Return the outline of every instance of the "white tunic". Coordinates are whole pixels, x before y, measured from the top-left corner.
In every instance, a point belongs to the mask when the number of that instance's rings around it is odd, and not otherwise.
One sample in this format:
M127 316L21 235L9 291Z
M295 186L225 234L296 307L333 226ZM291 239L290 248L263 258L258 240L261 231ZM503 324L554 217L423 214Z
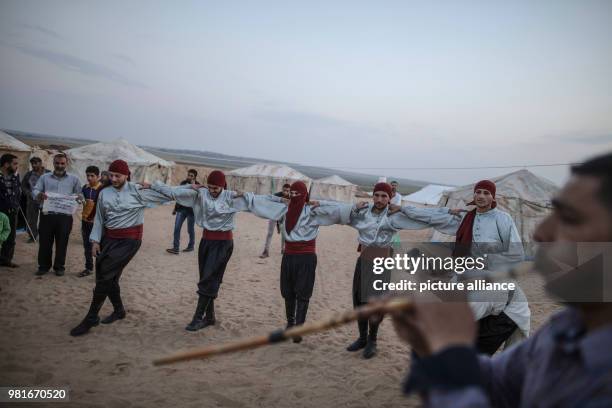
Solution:
M336 224L349 224L352 207L353 205L330 201L319 201L319 205L315 207L305 204L296 224L289 235L285 228L286 214L286 210L281 219L281 232L285 241L290 242L299 242L310 241L317 238L320 226L326 226ZM269 201L282 202L281 198L274 196L268 196Z
M471 252L472 257L478 257L486 255L486 265L488 271L506 271L524 260L524 250L515 224L510 214L495 208L483 213L476 212L473 226ZM515 322L524 336L528 336L530 328L530 312L527 300L522 290L518 286L509 302L508 292L486 293L472 292L470 303L476 318L480 319L489 315L497 315L503 311ZM401 211L406 215L414 220L426 223L443 233L450 235L456 235L457 230L464 216L450 214L448 208L423 208L411 206L404 206ZM479 298L490 300L492 296L499 297L498 301L478 301Z

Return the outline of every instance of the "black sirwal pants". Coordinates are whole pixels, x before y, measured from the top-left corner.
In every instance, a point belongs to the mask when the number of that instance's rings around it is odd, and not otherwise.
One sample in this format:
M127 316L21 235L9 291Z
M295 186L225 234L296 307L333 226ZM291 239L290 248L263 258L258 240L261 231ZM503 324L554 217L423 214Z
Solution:
M204 296L212 298L216 298L223 279L224 272L233 252L233 240L218 240L202 239L200 242L198 252L199 277L198 288L197 292L200 296Z
M137 239L117 239L103 238L100 247L100 252L96 259L95 266L95 279L96 281L95 292L108 294L115 291L119 291L119 280L122 274L123 270L139 250L142 241Z
M42 213L40 218L39 229L39 242L38 263L41 270L48 271L53 264L53 270L60 271L64 271L66 255L69 238L72 228L73 218L71 215L57 214L46 214ZM55 242L55 260L52 264L53 258L53 246Z
M281 295L285 299L309 300L312 295L315 279L315 272L317 264L317 257L315 253L309 254L284 254L282 258L280 279Z
M135 239L117 239L103 238L100 247L100 252L96 258L95 267L95 276L96 284L94 289L92 302L88 313L86 319L92 323L98 321L98 313L107 297L110 299L116 313L123 310L123 306L120 294L119 280L124 269L138 251L141 245L141 240Z
M514 332L519 326L503 312L498 315L490 315L478 320L478 331L476 345L478 352L490 355L493 355L499 348Z
M18 209L9 209L2 212L7 215L8 219L9 219L11 231L6 240L2 243L2 247L0 251L0 265L7 265L11 263L14 255L15 242L16 234L16 229L18 214Z
M352 297L354 309L367 303L370 298L383 295L383 292L374 290L374 283L377 279L388 283L390 279L390 271L385 271L381 274L373 274L373 262L368 260L363 253L357 260L354 272L352 290ZM358 320L359 337L364 340L369 336L372 340L376 341L379 326L381 322L369 321L367 318ZM392 256L386 254L383 256Z
M81 226L81 230L84 250L85 264L85 269L92 271L94 267L94 264L92 252L92 245L89 238L93 228L93 222L82 221Z

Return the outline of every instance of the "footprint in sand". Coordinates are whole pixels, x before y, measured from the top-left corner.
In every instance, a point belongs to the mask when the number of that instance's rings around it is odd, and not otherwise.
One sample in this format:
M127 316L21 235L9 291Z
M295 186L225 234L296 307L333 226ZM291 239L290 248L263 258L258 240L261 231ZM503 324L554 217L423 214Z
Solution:
M132 365L132 363L126 362L120 362L122 363L117 363L111 373L113 375L129 375L130 370L129 369Z
M94 359L96 360L90 360L88 363L88 367L91 368L101 363L101 360L100 360Z

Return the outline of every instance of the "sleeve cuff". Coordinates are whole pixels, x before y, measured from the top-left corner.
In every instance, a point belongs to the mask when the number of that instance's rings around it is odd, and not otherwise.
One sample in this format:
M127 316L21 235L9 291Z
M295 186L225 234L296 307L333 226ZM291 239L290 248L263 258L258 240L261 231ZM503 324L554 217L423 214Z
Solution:
M402 388L407 395L414 392L425 392L434 389L439 389L450 390L473 386L479 387L482 385L480 369L476 351L472 347L458 346L454 346L445 349L431 356L424 358L414 359L409 373Z

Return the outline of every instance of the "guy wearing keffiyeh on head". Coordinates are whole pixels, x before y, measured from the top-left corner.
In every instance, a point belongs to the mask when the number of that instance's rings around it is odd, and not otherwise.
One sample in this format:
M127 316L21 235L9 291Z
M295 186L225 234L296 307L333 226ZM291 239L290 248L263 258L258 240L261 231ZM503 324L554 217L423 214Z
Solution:
M125 318L126 314L120 293L119 280L124 269L139 250L142 240L144 217L144 210L152 204L159 204L171 201L168 197L152 190L139 188L140 186L129 181L131 175L128 164L122 160L116 160L110 164L108 171L111 184L99 191L95 211L94 224L89 239L92 244L92 255L96 257L95 268L95 277L96 283L90 308L84 320L69 333L73 336L79 336L85 334L93 327L98 325L100 321L98 314L107 297L111 300L114 309L111 315L102 320L102 324L109 324Z
M240 211L249 211L262 218L271 219L278 219L286 206L281 203L272 203L268 205L268 200L261 196L256 196L251 193L239 193L235 191L228 190L225 175L222 171L214 170L207 176L207 185L195 187L184 185L171 187L162 183L155 183L150 188L168 197L183 206L193 208L194 215L196 224L203 228L203 235L199 245L198 256L199 282L197 286L198 302L192 319L185 329L189 331L196 331L216 323L215 304L225 271L233 251L233 234L235 214ZM264 209L260 212L260 202L265 202Z
M473 200L467 204L476 206L471 211L443 208L420 208L409 206L404 207L402 211L411 218L434 226L442 222L447 224L447 231L441 232L456 235L453 257L487 257L488 270L493 271L502 268L507 268L524 260L524 254L520 237L513 219L509 214L496 208L497 204L495 199L497 190L495 183L489 180L481 180L474 185ZM475 299L470 304L478 321L479 330L476 345L479 352L492 355L505 342L507 347L512 340L528 336L530 325L530 309L523 293L518 284L515 291L498 293L502 298L491 301L476 301L479 293L470 293L471 299ZM464 276L469 277L467 271ZM488 295L486 300L491 300Z

